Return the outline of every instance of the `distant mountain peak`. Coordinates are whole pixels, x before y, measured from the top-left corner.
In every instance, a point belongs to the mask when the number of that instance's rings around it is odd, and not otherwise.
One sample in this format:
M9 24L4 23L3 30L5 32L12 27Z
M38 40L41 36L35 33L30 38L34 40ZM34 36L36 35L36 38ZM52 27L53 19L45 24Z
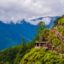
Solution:
M57 16L48 16L44 17L40 17L32 19L31 18L29 23L36 25L39 25L37 24L41 21L45 22L46 25L48 25L53 21L54 21L59 17Z
M40 17L34 18L28 19L30 18L26 19L23 19L15 21L2 21L3 23L10 24L19 24L28 23L34 25L39 25L37 24L41 21L45 22L46 25L48 25L53 21L55 21L53 20L58 18L58 16L47 16L45 17Z

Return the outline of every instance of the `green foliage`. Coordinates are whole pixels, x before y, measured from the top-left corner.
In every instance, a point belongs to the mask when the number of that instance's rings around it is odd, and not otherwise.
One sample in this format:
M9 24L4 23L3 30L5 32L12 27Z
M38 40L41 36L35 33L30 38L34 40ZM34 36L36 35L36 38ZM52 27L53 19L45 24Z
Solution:
M40 32L40 31L45 29L45 23L42 21L41 20L38 26L38 32Z
M20 63L21 64L63 64L64 62L64 57L63 59L64 55L53 51L47 50L43 49L45 48L36 49L35 48L31 49L31 51L29 53L25 54Z
M52 44L52 46L56 47L61 44L61 40L59 40L59 37L58 39L54 32L49 32L48 41L48 42Z
M59 19L60 23L64 24L64 18L61 18Z
M19 64L20 60L26 53L30 51L30 50L34 45L34 43L32 42L25 42L24 38L23 41L24 42L20 45L13 47L7 49L0 52L0 64Z
M54 26L57 25L64 25L64 16L60 16L62 17L59 17L56 21Z

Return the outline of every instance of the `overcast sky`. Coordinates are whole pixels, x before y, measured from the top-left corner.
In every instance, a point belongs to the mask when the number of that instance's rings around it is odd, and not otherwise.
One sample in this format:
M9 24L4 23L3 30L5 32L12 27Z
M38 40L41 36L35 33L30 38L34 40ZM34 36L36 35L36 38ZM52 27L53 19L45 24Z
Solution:
M12 20L10 19L15 20L16 20L24 18L30 18L42 16L54 16L63 15L64 13L64 0L0 0L0 20Z

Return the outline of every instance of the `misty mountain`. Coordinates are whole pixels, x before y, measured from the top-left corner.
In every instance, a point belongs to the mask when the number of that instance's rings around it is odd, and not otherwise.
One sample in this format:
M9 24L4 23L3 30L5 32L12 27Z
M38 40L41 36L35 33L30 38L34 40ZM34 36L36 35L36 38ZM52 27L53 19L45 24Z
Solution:
M13 46L13 45L17 45L20 44L22 41L23 37L26 41L30 41L33 40L34 37L34 38L37 32L38 24L40 21L44 21L46 25L47 28L51 28L54 25L55 20L58 18L57 16L56 17L39 17L39 18L31 19L30 21L26 21L26 20L20 20L20 21L18 21L15 25L13 22L10 22L10 23L3 23L3 21L0 21L0 49L4 49L4 48L7 48ZM37 24L36 23L37 23ZM36 24L36 25L35 24Z

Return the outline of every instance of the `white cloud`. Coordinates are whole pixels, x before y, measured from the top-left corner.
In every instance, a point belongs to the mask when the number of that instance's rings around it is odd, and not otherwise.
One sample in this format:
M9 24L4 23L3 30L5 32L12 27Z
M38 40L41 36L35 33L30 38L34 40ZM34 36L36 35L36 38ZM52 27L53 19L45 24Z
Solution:
M19 20L17 19L28 18L41 16L50 16L63 15L64 13L64 0L0 0L0 20L6 20L4 21L9 20L13 18L14 21Z
M40 21L45 22L46 25L49 25L52 20L55 20L51 18L53 17L46 16L48 17L42 17L42 19L36 18L37 19L33 18L32 18L25 20L31 24L36 25L40 22Z

